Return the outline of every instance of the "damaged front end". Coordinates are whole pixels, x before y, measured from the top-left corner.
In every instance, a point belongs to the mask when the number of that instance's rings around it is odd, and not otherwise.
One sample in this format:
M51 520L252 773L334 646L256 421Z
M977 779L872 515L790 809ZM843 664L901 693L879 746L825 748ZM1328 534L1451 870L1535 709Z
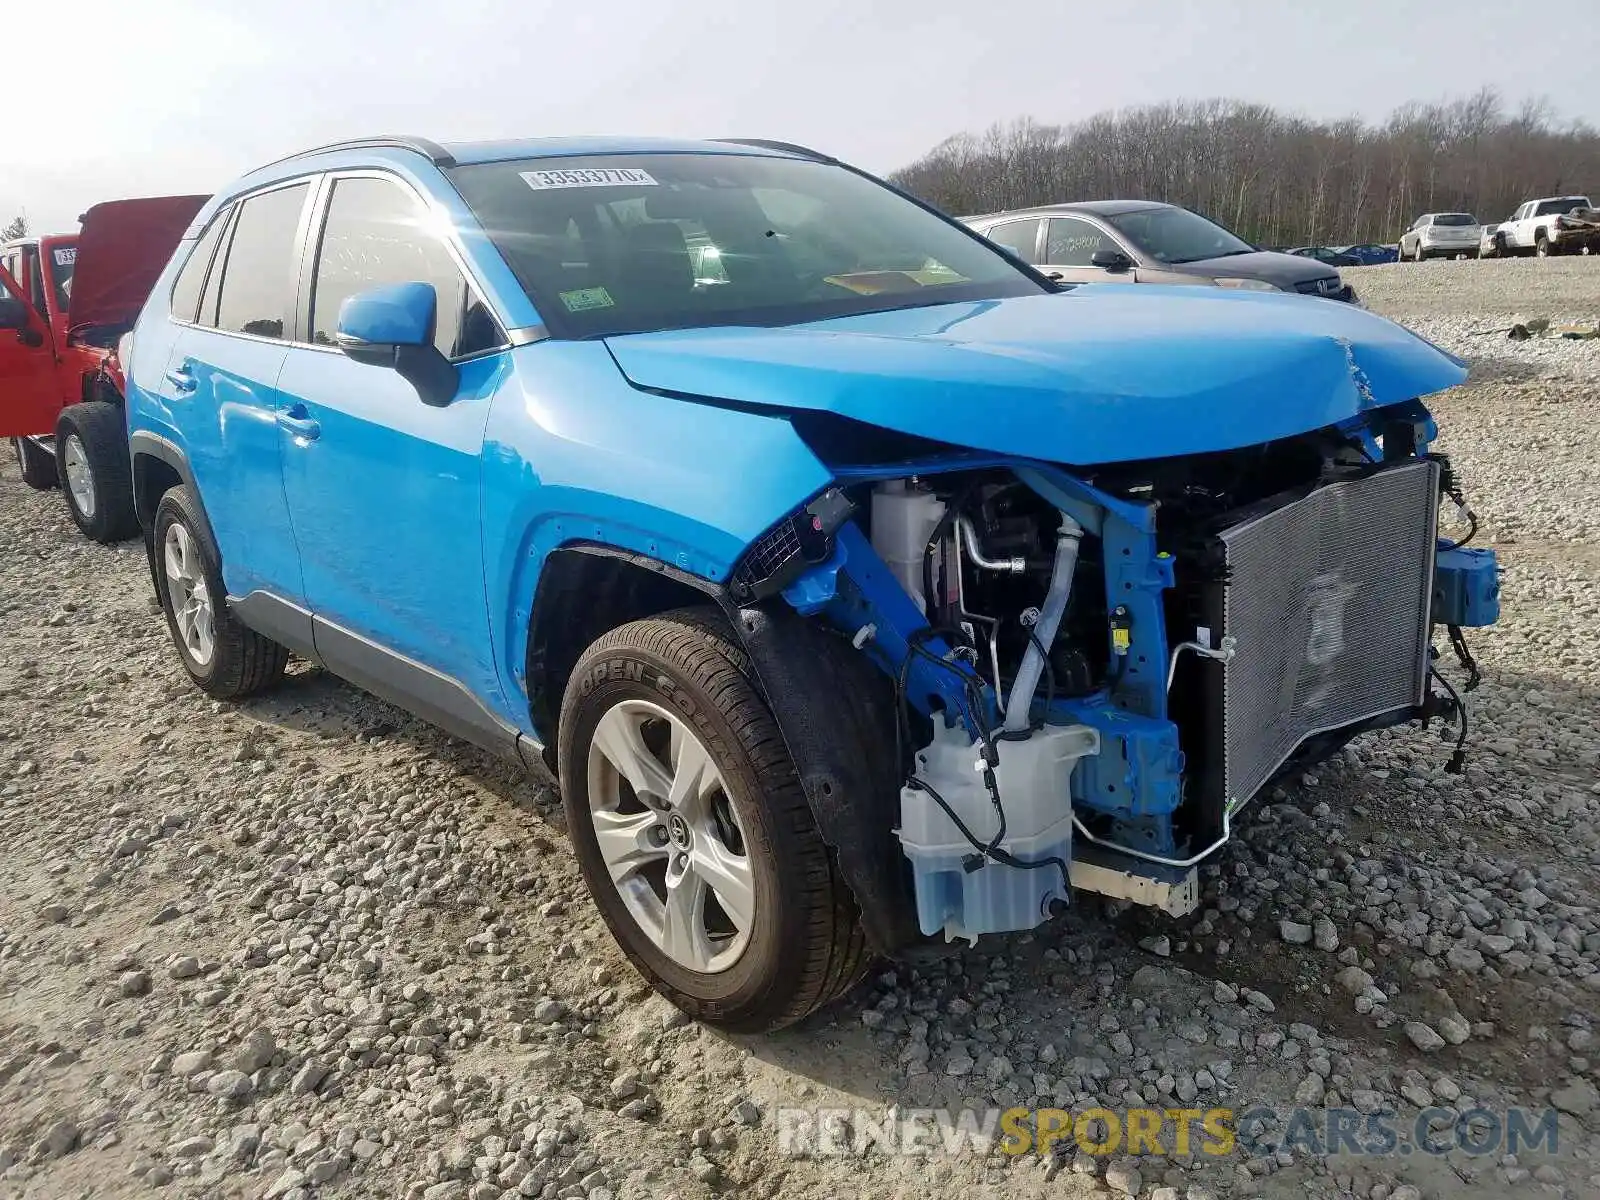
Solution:
M1463 628L1493 623L1499 612L1494 555L1438 536L1440 506L1464 507L1448 462L1428 449L1435 427L1415 401L1378 409L1324 429L1236 449L1084 468L956 451L915 461L834 467L835 484L755 542L734 569L728 592L824 831L852 881L872 938L885 950L918 934L968 939L1035 926L1079 888L1182 914L1198 906L1197 866L1227 843L1240 810L1281 775L1331 754L1359 732L1418 720L1463 719L1457 694L1434 667L1433 635L1441 627L1468 666ZM823 626L844 654L807 643Z

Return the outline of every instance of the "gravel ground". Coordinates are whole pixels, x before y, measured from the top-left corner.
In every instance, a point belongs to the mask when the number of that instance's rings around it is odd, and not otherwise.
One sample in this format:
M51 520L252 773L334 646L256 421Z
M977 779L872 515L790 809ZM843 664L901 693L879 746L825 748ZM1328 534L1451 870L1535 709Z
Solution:
M1375 734L1258 805L1207 881L1203 912L1179 922L1086 899L1052 926L976 949L881 969L852 996L798 1029L763 1039L729 1039L684 1021L642 985L609 942L571 863L553 796L484 756L319 673L299 668L275 697L236 708L210 703L187 685L152 606L142 550L89 545L72 534L59 496L24 490L9 459L0 473L0 1157L0 1196L496 1197L924 1196L1338 1197L1600 1196L1600 727L1600 343L1519 343L1473 333L1511 316L1600 317L1600 262L1529 260L1374 268L1351 273L1366 300L1474 362L1474 381L1437 401L1448 448L1505 566L1503 624L1474 638L1486 679L1472 698L1473 747L1464 775L1446 775L1439 731ZM882 1106L1347 1107L1447 1127L1472 1109L1558 1108L1558 1149L1529 1155L1178 1154L1132 1157L785 1157L775 1133L778 1106Z

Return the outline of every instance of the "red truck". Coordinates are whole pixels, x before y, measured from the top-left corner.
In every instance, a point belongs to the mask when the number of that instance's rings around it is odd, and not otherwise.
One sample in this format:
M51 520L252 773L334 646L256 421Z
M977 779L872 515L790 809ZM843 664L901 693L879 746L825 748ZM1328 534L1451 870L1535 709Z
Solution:
M118 338L132 328L148 294L206 196L176 196L115 201L96 205L83 215L79 234L22 239L0 246L0 437L11 438L25 483L41 490L60 484L73 520L88 537L106 543L130 538L139 531L132 498L128 444L122 407L123 379L113 350Z

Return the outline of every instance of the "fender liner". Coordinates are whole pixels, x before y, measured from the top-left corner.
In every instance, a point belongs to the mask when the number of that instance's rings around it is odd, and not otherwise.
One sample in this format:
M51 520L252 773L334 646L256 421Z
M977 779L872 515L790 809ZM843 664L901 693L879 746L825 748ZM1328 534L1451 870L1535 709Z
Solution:
M863 928L873 949L884 956L922 939L915 915L908 865L896 837L900 788L893 750L894 697L891 682L844 638L784 608L738 607L724 592L718 599L751 660L752 669L783 735L822 838L834 851L840 869L859 906Z

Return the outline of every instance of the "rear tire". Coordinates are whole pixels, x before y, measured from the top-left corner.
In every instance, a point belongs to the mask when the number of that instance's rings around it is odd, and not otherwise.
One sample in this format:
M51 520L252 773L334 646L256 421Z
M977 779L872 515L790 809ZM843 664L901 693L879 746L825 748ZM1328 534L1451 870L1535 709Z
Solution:
M58 481L55 457L25 437L12 438L13 446L18 462L23 483L35 490L47 490L56 486Z
M690 609L628 624L602 637L582 654L566 689L559 725L560 784L572 844L595 903L623 952L659 993L691 1016L734 1032L766 1032L795 1022L849 990L870 961L855 901L819 833L779 727L746 671L747 660L716 610ZM704 861L710 888L681 910L672 904ZM687 795L675 802L660 795L681 796L687 754L701 755L710 768L697 771ZM673 913L693 913L692 937L674 937ZM735 891L716 882L729 880L731 862L749 886ZM653 782L640 791L627 781L630 775ZM708 828L702 810L723 814ZM630 839L619 852L618 834L625 829ZM614 755L634 765L624 772Z
M75 524L89 539L106 544L127 540L140 532L133 497L129 446L123 413L119 407L106 401L89 401L63 409L56 428L57 464L67 508Z
M287 649L239 623L228 607L217 551L206 539L196 503L188 488L180 486L167 491L157 506L153 526L153 562L158 594L181 663L200 689L218 700L238 700L271 688L282 679L288 659Z
M1553 249L1544 232L1540 231L1536 236L1534 252L1535 256L1541 258L1545 258L1552 255Z

